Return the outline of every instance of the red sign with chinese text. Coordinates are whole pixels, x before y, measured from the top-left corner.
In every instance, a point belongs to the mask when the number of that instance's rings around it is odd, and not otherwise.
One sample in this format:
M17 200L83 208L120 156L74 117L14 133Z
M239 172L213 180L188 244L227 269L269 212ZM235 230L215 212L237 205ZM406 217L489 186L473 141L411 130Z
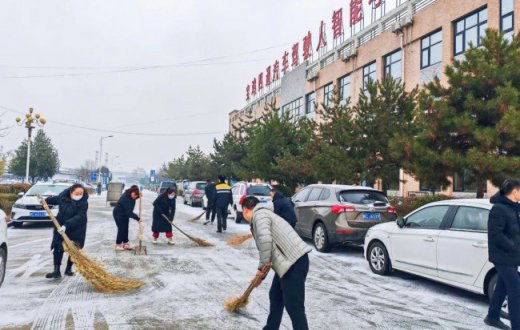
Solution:
M308 31L308 33L303 39L303 58L305 61L309 59L312 55L312 35L310 31Z
M280 61L276 60L273 66L273 81L276 81L280 79L280 71L279 62Z
M299 65L299 43L295 43L292 47L292 66L293 68Z
M319 37L318 45L317 50L319 51L322 47L326 47L327 45L326 35L325 30L325 22L323 21L321 21Z
M289 68L289 63L288 56L289 56L288 52L284 52L284 54L282 58L282 71L284 75L285 76Z
M351 27L356 24L360 22L363 18L363 7L362 0L351 0L350 3L350 25Z
M342 7L338 10L333 12L332 22L333 38L334 39L340 38L344 33L343 28L343 24Z
M270 86L271 82L271 66L268 66L266 69L266 86Z

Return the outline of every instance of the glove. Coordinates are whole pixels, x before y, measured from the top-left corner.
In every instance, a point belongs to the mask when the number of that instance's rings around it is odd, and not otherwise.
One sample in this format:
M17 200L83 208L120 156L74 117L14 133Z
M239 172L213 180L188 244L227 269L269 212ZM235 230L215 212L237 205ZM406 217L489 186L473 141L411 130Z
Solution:
M66 229L66 226L61 226L58 232L61 233L65 233Z

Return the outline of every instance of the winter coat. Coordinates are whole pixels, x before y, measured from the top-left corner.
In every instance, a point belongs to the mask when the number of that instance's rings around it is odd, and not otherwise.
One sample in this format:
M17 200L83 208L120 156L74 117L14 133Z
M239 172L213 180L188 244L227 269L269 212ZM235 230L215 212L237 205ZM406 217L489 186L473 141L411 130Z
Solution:
M116 221L125 221L131 218L139 221L139 216L133 212L135 205L136 201L128 195L125 192L120 198L114 208L113 212L113 216Z
M274 213L286 220L294 229L297 221L296 215L294 209L294 205L292 201L280 192L276 192L273 198Z
M227 209L228 205L232 205L233 201L232 195L231 188L228 184L224 183L220 183L215 186L216 191L214 199L214 204L213 204L216 208L223 209Z
M210 183L206 185L205 190L205 194L207 198L209 207L210 206L213 205L214 200L216 193L216 184L214 183Z
M166 215L170 221L173 221L176 209L176 196L174 199L170 200L166 194L161 194L163 195L159 195L153 203L154 207L153 212L152 232L158 232L162 233L167 232L172 232L172 227L162 215Z
M253 211L253 218L251 224L251 230L258 248L260 257L259 269L272 262L272 267L281 279L297 260L312 250L298 235L292 227L285 220L274 213L271 205L258 204Z
M60 225L67 227L65 232L68 237L82 248L85 242L87 225L88 195L85 189L82 199L78 201L71 200L69 187L57 196L53 196L46 198L47 205L59 205L59 210L56 218ZM54 227L53 238L51 245L51 250L61 246L63 241L62 237Z
M519 204L512 201L504 196L497 194L491 198L490 202L494 204L489 214L488 225L488 233L489 261L495 264L515 266L520 266L520 221L519 214L520 208Z

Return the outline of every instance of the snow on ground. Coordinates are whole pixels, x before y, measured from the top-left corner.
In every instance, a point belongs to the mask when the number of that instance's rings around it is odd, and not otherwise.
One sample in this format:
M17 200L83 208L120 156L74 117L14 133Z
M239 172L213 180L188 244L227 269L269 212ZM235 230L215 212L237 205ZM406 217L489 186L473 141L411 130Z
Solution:
M174 233L175 247L168 246L164 237L160 237L160 244L152 246L150 229L154 193L146 193L143 200L143 218L145 222L145 242L149 255L135 257L131 252L115 253L113 249L116 227L111 215L112 209L105 204L105 196L91 196L89 212L89 224L85 249L88 255L101 260L111 272L119 276L143 279L147 283L137 291L118 295L110 295L93 292L80 275L55 281L48 280L43 277L52 267L52 256L49 250L53 227L46 225L32 225L19 229L9 228L9 256L6 280L0 291L0 329L24 328L43 329L260 329L265 322L269 309L268 293L272 275L254 292L247 308L239 314L233 316L222 309L226 298L240 294L256 271L258 254L254 243L251 239L239 247L229 247L224 243L232 236L249 232L246 224L236 224L230 219L227 233L216 234L216 225L202 226L203 218L193 224L185 220L201 213L201 209L183 205L181 198L177 204L176 224L193 236L203 238L216 245L212 248L199 248L179 233ZM482 321L487 309L486 298L402 273L387 277L372 274L360 248L337 248L331 254L310 253L311 267L307 282L307 312L311 329L483 329ZM132 222L130 238L137 238L137 223ZM291 329L290 320L285 315L282 328Z

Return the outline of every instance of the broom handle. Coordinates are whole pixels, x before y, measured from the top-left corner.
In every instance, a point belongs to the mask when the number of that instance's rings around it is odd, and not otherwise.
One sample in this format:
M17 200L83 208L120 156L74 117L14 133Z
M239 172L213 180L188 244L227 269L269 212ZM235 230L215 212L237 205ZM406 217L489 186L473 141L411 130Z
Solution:
M172 222L174 221L170 221L166 216L167 215L161 214L164 219L179 231L187 237L192 240L193 240L193 238L178 227Z
M51 220L55 226L59 234L63 237L65 241L70 241L69 237L67 236L65 232L60 232L61 228L61 226L50 209L44 198L39 194L37 194L37 197L49 216Z
M143 238L142 225L142 197L140 197L139 200L139 238L140 246Z
M271 268L271 264L268 264L261 269L262 274L260 276L259 274L255 275L255 276L248 287L245 291L242 296L245 297L249 296L255 287L256 285L262 278L270 269Z

